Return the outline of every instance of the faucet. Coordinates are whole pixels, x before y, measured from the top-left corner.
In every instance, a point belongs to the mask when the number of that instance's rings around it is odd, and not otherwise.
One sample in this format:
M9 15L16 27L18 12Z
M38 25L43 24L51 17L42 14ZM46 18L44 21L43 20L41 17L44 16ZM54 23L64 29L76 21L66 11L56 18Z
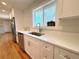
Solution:
M38 31L40 34L42 30L40 26L40 23L37 24L38 30Z

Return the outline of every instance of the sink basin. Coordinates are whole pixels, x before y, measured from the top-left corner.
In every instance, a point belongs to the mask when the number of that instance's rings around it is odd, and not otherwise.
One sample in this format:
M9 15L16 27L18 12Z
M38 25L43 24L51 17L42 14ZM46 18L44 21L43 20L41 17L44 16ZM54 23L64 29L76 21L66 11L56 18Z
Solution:
M38 36L42 36L43 34L36 32L30 32L29 34L35 35Z

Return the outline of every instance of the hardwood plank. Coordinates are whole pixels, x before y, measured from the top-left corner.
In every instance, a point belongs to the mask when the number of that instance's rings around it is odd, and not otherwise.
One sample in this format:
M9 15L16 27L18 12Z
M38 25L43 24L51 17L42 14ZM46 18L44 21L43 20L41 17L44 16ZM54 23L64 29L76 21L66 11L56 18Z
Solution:
M10 33L5 33L7 34L3 34L0 40L0 59L32 59L27 55L29 54L24 53L17 44L12 41L12 34Z

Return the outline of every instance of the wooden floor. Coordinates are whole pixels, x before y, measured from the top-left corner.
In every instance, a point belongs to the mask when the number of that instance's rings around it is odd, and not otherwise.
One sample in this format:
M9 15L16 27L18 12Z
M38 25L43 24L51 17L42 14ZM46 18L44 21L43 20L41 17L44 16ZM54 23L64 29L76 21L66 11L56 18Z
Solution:
M10 33L5 33L7 34L3 34L0 39L0 59L31 59L28 55L21 50L17 44L12 41L12 34Z

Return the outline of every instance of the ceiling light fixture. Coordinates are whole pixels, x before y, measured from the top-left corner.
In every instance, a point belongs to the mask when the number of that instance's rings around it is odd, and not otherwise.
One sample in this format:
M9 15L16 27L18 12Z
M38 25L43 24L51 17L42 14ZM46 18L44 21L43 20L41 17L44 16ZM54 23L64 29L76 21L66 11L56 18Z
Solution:
M2 12L6 12L6 10L2 10Z
M4 2L2 2L3 5L8 5Z

